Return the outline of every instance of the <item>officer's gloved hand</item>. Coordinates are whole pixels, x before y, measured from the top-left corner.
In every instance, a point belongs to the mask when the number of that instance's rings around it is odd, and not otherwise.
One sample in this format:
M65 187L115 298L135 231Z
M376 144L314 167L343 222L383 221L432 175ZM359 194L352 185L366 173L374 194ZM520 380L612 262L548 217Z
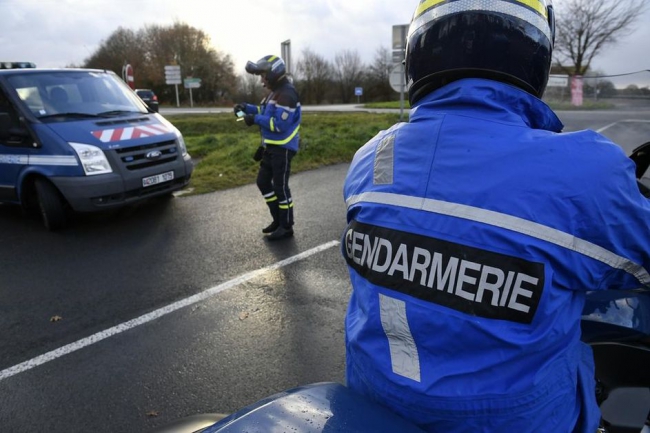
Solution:
M254 114L247 114L244 116L244 120L247 126L250 126L254 124L256 122L254 122L256 115Z
M245 104L241 103L240 104L236 104L233 108L234 113L237 117L237 113L241 111L241 112L245 112L245 108L246 108Z
M255 153L253 157L254 160L258 162L262 160L264 151L265 150L264 146L259 146Z

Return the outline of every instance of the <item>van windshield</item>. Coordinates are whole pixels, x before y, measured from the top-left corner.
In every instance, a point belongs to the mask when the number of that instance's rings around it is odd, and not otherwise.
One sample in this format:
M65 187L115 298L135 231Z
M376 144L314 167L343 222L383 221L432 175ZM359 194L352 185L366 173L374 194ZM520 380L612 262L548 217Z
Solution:
M148 113L147 108L132 90L112 72L65 69L54 71L30 71L22 73L13 74L7 79L10 85L14 88L25 105L36 117L43 118L69 117L74 118L113 115L127 112Z

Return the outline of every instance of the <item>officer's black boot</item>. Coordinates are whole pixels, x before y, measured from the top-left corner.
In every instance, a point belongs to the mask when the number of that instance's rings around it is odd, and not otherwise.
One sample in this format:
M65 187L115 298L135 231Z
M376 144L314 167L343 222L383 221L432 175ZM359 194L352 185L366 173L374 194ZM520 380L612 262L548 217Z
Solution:
M277 200L267 203L269 210L273 219L273 222L262 230L263 234L273 233L280 225L278 221L279 219L279 209Z
M279 223L277 221L273 221L272 223L263 229L262 228L262 232L266 234L271 233L272 233L279 227Z
M287 227L279 226L275 231L268 236L267 237L268 240L273 241L277 240L291 237L294 233L292 228L291 227Z
M278 206L278 216L277 220L274 217L274 221L279 221L278 227L266 238L272 241L290 237L294 234L292 227L293 225L293 205L285 206ZM291 199L287 200L290 204Z

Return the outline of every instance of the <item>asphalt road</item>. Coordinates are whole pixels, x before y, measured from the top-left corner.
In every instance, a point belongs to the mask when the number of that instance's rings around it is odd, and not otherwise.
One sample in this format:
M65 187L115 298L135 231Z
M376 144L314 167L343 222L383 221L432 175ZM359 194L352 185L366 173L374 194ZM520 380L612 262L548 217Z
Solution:
M101 432L140 432L182 416L203 412L229 412L282 389L312 381L343 381L343 318L350 289L338 242L346 223L341 191L347 165L339 165L292 176L291 184L296 206L295 238L278 243L265 242L260 230L271 220L254 184L211 194L154 201L130 210L108 215L78 217L68 229L55 233L46 232L37 219L25 220L17 209L0 207L0 223L3 228L0 255L0 371L0 431ZM120 333L105 330L210 289L217 294ZM44 364L21 371L20 363L45 355ZM59 357L50 352L67 345L72 352ZM100 342L78 342L89 337ZM279 269L263 269L281 263Z
M341 193L346 163L294 175L291 184L296 206L296 237L279 243L267 243L259 230L269 222L268 212L254 185L203 195L152 201L144 205L114 213L77 217L69 229L54 233L47 233L38 219L25 218L17 208L0 205L0 431L97 432L141 432L188 415L207 412L230 412L265 396L299 384L344 380L343 319L350 289L338 242L345 226L345 211ZM568 131L586 128L596 129L618 142L627 151L650 139L650 110L559 113Z

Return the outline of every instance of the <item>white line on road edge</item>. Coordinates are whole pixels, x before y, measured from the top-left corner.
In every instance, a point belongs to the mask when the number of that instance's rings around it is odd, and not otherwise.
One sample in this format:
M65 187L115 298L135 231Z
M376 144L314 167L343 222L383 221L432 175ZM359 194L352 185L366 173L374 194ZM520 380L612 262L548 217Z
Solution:
M231 280L159 309L77 341L54 350L4 370L0 371L0 381L38 366L98 342L105 339L156 319L182 308L204 300L226 290L236 286L270 271L276 270L304 259L338 245L340 241L331 241L263 268L258 269L242 275Z
M646 120L640 119L642 120L632 119L624 119L626 120L622 120L615 122L614 122L599 129L594 132L601 133L606 130L613 126L617 125L619 123L650 123L650 120Z

